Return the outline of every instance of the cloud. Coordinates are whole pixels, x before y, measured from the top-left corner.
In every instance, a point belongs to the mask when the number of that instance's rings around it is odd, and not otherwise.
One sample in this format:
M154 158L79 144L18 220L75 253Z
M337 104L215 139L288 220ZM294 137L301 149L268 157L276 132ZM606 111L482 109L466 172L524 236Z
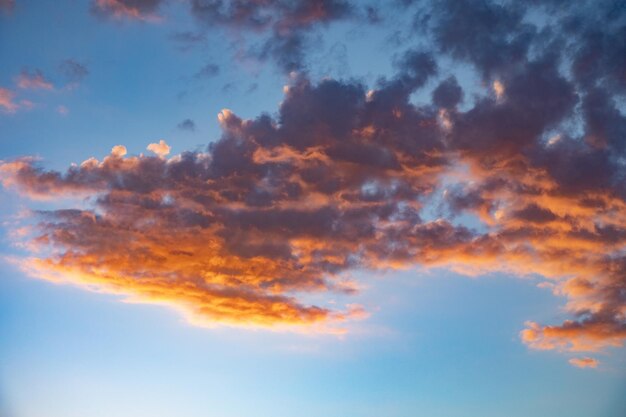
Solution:
M368 126L376 115L368 115L379 103L367 102L364 87L331 81L316 86L303 79L291 86L280 112L280 125L265 116L247 121L226 110L219 115L224 134L206 153L185 153L168 159L148 156L128 157L116 150L101 161L91 159L62 173L45 171L29 158L1 164L0 170L4 184L38 199L65 196L94 195L99 214L90 209L39 212L43 233L34 239L57 254L24 260L21 266L38 276L125 295L136 301L165 303L174 306L195 322L281 327L295 325L321 326L366 316L362 308L331 309L325 306L310 306L296 297L295 293L352 292L341 272L358 265L376 267L376 263L406 262L419 247L388 246L385 242L405 233L418 241L420 235L433 236L440 248L470 239L472 233L445 223L434 225L412 224L418 217L415 209L396 205L418 196L428 185L439 164L422 161L433 146L409 153L394 132L384 133L390 142L370 143ZM428 119L408 105L406 118L417 120ZM424 134L431 134L436 127L425 123ZM411 166L411 173L404 178L402 164ZM294 132L311 132L308 136L290 134Z
M30 72L25 70L20 73L17 79L17 86L22 89L41 90L53 90L54 88L53 84L48 80L44 76L40 70L35 70L34 72Z
M511 214L518 219L528 222L540 223L544 223L552 221L557 219L558 217L552 212L549 209L540 207L535 204L531 204L521 209L516 211Z
M261 43L255 55L263 59L273 59L286 73L304 69L304 52L307 47L309 34L319 26L351 17L354 13L354 6L347 0L331 0L263 1L239 0L228 2L221 0L191 0L191 12L204 27L220 27L245 33L250 32L261 36Z
M209 63L204 66L195 74L195 78L200 79L204 79L213 77L219 74L220 69L219 66L211 63Z
M96 15L108 18L117 19L127 19L153 22L157 22L161 20L157 13L159 6L165 1L161 0L92 0L92 10Z
M450 77L441 82L433 92L432 102L436 105L445 108L453 108L461 102L463 98L463 91L454 76L450 76Z
M112 148L111 155L117 157L122 157L126 155L127 154L127 150L125 146L121 145L116 145Z
M402 56L396 65L399 71L395 81L408 91L413 91L423 86L429 78L435 75L438 69L434 56L429 51L413 50L407 50Z
M147 150L151 151L152 152L161 157L163 157L169 154L171 149L171 147L163 140L161 140L157 143L152 143L147 146Z
M305 69L305 52L309 46L309 37L317 28L334 22L356 17L364 21L371 21L374 15L373 11L366 8L362 12L348 0L277 0L267 1L245 0L189 0L190 10L202 29L223 29L230 33L253 34L258 41L250 47L243 45L238 54L265 60L272 60L287 73ZM115 19L126 19L155 22L162 19L158 14L158 9L166 0L93 0L92 9L97 15ZM184 50L205 42L206 34L186 31L174 33L171 37Z
M574 366L581 368L595 368L599 365L599 361L593 358L587 357L584 357L580 358L573 358L569 360L569 363L573 365Z
M311 306L311 295L353 292L348 276L355 268L376 271L417 266L446 268L472 276L497 271L523 276L541 275L557 297L563 297L568 318L559 325L528 321L519 338L532 349L595 353L623 345L626 340L626 180L624 134L626 119L620 106L619 59L604 45L590 68L579 68L586 60L568 58L586 53L577 43L594 45L591 26L609 12L601 7L586 15L578 8L565 9L550 31L543 30L515 6L507 7L494 2L434 2L424 26L434 41L432 49L411 48L396 57L396 74L369 87L358 81L321 80L315 83L302 74L291 77L278 111L247 120L226 109L217 116L223 133L202 152L187 152L169 157L170 147L163 141L148 146L157 156L126 156L125 148L117 147L100 161L93 158L62 172L48 171L30 157L1 163L2 184L36 199L87 197L76 209L38 211L34 234L23 238L40 251L21 260L19 265L36 276L123 295L133 301L169 304L193 322L247 326L339 326L340 322L366 316L361 308L340 307L321 301ZM310 28L351 15L352 7L343 2L227 2L195 0L191 4L196 17L206 24L267 33L288 50L279 53L285 68L301 63L302 41ZM464 90L453 70L469 65L477 69L483 88L461 109ZM475 216L481 225L475 230L458 223L457 215ZM594 26L609 38L617 29L610 18L606 27ZM569 25L582 19L583 31L572 33ZM442 65L448 58L458 65ZM539 8L553 7L537 1Z
M9 113L14 113L20 107L14 100L14 94L11 90L4 88L0 87L0 107L4 112Z
M190 131L195 131L196 127L195 122L191 119L186 119L182 121L176 126L181 130Z
M181 32L176 32L170 35L170 39L177 44L180 50L186 51L198 45L204 44L207 40L206 35L199 33L188 31L183 31Z
M88 68L85 64L79 62L73 59L65 59L60 65L60 70L65 77L72 83L78 83L82 81L90 72Z
M511 68L526 59L530 43L536 29L534 26L525 22L523 8L513 3L505 4L488 1L478 3L470 0L445 0L434 2L429 15L432 35L439 49L457 59L472 62L487 77L497 72Z
M452 132L442 129L437 122L438 112L430 104L419 106L409 103L410 88L423 83L419 64L370 92L361 84L326 80L316 85L301 77L290 84L275 120L266 115L246 121L227 109L219 114L223 136L203 153L186 153L166 159L169 148L163 141L148 147L160 157L125 157L122 147L101 161L92 159L63 173L44 171L31 159L4 162L1 169L4 184L36 198L95 194L94 209L41 212L40 233L33 241L54 251L49 257L26 260L24 268L48 279L63 280L123 294L140 301L169 303L200 321L262 325L311 324L348 318L347 313L325 306L307 307L292 294L342 290L343 273L354 268L382 269L414 266L444 266L469 274L504 271L522 275L538 273L558 283L558 293L569 298L567 308L579 319L551 327L530 322L521 339L532 348L589 351L621 345L626 337L623 315L624 262L619 251L626 235L624 216L608 215L625 204L603 188L575 195L530 152L526 156L519 145L503 146L489 132L513 103L523 107L507 117L510 124L527 103L537 106L528 94L534 91L538 100L551 90L542 88L518 93L515 79L505 105L487 98L463 113L457 112ZM424 206L461 164L471 169L446 196L456 211L475 211L484 221L488 231L478 233L445 219L423 220ZM525 146L547 151L539 137L554 124L542 107L527 111ZM459 124L466 129L471 120L473 135L487 141L471 147L457 137ZM536 67L530 65L520 79L532 79ZM588 286L564 280L574 274ZM498 164L486 165L494 155L502 158Z

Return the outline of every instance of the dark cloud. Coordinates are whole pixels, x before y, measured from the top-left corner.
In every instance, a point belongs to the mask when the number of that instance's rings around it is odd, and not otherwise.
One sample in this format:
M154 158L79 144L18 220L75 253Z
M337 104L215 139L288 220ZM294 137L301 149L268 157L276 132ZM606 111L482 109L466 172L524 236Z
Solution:
M71 82L74 83L78 83L82 81L90 72L88 68L85 64L79 62L73 59L66 59L59 65L61 73Z
M349 2L341 0L286 1L282 0L270 1L238 0L233 1L215 0L192 0L192 12L200 19L207 23L222 25L234 25L252 29L261 29L269 26L288 31L298 29L298 26L310 26L322 22L330 21L346 16L352 12L352 7Z
M523 21L524 10L514 3L504 4L488 1L454 0L436 1L430 15L432 22L432 33L437 44L441 51L451 54L455 58L471 62L477 66L484 74L488 75L514 67L526 59L528 48L535 31L534 27Z
M417 50L410 50L405 52L397 63L398 74L396 79L407 91L411 92L423 86L429 78L437 73L437 64L434 57L430 52Z
M588 88L600 83L611 89L617 89L623 94L626 90L626 40L626 8L621 0L607 0L600 3L599 7L593 7L593 3L587 8L577 8L562 18L562 24L569 39L569 46L572 50L572 71L577 80L583 85Z
M263 59L272 59L286 72L304 69L304 52L308 46L310 34L316 27L347 18L354 14L354 9L350 2L343 0L308 0L286 1L282 0L268 1L239 0L227 2L220 0L192 0L191 5L192 12L199 22L208 27L220 27L243 32L250 32L261 35L264 39L257 47L255 54Z
M433 92L432 100L435 105L446 108L453 108L461 102L463 98L463 91L454 76L450 76L450 77L441 82Z
M181 130L190 131L195 131L196 127L196 126L195 122L191 119L186 119L182 121L176 126Z
M176 32L170 35L170 39L177 44L181 51L186 51L196 46L201 45L207 42L206 35L199 33L188 31L183 31L179 32Z
M381 22L382 20L379 9L375 6L371 5L370 6L366 6L365 11L367 19L367 21L371 24L376 24Z
M452 138L455 147L478 157L486 164L497 161L497 157L515 154L535 145L545 131L558 125L573 109L578 100L573 86L558 71L557 64L552 58L529 62L524 67L509 72L502 82L504 91L501 98L487 97L478 101L474 107L465 113L454 116L455 129Z
M214 77L219 74L221 68L217 65L212 63L209 63L204 66L196 73L194 77L198 79L203 79L210 78Z
M514 212L512 214L515 218L529 222L538 223L544 223L552 221L557 219L557 216L547 208L542 208L535 204L530 204L522 209Z
M589 90L585 96L582 103L582 108L587 128L585 140L595 148L609 148L623 155L626 151L626 116L617 107L612 94L605 90L596 87Z

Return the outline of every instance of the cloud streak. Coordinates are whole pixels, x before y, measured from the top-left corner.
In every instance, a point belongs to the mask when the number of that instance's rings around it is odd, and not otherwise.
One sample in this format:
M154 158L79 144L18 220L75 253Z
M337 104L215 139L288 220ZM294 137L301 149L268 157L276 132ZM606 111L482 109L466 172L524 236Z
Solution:
M151 22L157 22L161 20L157 13L157 11L163 0L93 0L92 5L92 10L96 15L113 19L127 19Z
M54 86L49 80L44 77L43 73L39 70L35 70L34 72L22 71L19 75L16 82L17 86L21 89L40 90L53 90Z
M588 357L584 357L580 358L573 358L569 360L569 363L573 365L574 366L581 368L595 368L599 365L598 361L592 358Z

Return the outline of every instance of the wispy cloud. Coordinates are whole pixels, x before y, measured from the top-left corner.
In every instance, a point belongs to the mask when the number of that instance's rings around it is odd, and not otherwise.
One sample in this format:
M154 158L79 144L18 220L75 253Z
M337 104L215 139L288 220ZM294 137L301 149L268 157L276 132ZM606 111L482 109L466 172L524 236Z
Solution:
M161 21L161 17L157 13L159 6L165 1L161 0L93 0L92 9L97 15L114 19L127 19L151 22L157 22Z
M170 35L170 39L177 44L180 50L186 51L196 46L201 45L207 42L207 38L205 34L188 31L183 31L181 32L176 32Z
M59 68L62 73L70 83L76 84L81 82L84 78L88 76L90 71L86 64L77 61L73 59L66 59L60 64Z
M15 97L14 93L10 90L5 88L0 87L0 106L4 112L10 113L14 113L20 106L15 102Z
M599 365L599 361L595 359L588 357L584 357L580 358L573 358L569 360L569 363L573 365L574 366L581 368L595 368Z
M182 121L176 126L181 130L190 131L195 131L196 127L196 125L194 121L190 119L186 119Z
M218 65L211 63L209 63L205 65L195 74L195 78L200 79L210 78L215 76L219 74L220 69Z
M36 70L32 72L25 70L19 74L16 82L18 87L22 89L39 90L53 90L54 86L43 74L40 70Z

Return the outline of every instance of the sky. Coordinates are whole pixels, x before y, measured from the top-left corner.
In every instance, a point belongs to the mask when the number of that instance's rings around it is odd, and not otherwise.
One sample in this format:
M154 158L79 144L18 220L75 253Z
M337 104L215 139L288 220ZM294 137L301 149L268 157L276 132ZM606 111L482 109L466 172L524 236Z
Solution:
M626 5L623 1L489 0L0 0L0 417L203 417L380 417L556 416L611 417L626 415Z

